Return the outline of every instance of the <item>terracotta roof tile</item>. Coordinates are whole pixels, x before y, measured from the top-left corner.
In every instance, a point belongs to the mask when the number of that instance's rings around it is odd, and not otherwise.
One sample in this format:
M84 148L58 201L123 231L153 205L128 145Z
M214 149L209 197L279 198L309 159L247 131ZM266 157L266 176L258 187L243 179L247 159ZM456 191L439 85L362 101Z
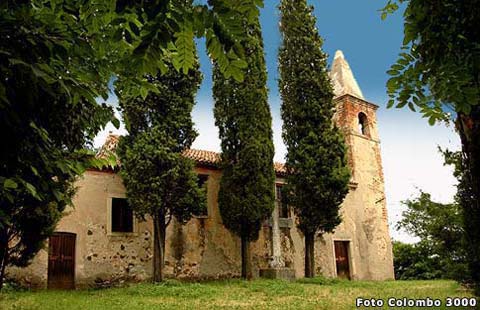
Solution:
M221 161L221 157L219 153L211 151L202 150L194 149L188 149L183 152L184 156L191 159L200 164L211 165L215 165L213 166L219 165Z
M286 175L286 168L284 164L282 163L274 162L274 168L276 173L282 175Z
M188 149L183 152L184 156L193 160L200 165L204 165L218 168L220 164L221 160L220 153L210 151L194 149ZM119 135L110 134L103 145L97 153L97 157L101 158L105 158L109 156L113 153L114 155L119 139ZM286 175L286 170L284 164L275 162L274 164L275 172L280 175ZM117 163L120 164L120 163L117 159Z

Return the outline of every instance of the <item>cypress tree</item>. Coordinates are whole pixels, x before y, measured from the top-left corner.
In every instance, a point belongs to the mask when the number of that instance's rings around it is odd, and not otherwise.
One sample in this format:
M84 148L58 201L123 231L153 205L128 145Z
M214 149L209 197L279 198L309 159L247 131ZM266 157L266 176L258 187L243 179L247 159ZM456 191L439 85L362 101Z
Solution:
M122 166L120 173L126 188L128 201L137 217L144 220L147 215L153 219L154 229L154 235L153 282L159 282L163 280L163 275L166 229L173 217L182 224L187 222L194 215L199 215L205 207L205 193L198 186L193 161L182 156L182 152L190 147L197 135L194 129L191 114L194 105L195 95L198 89L201 77L197 64L185 74L177 71L171 66L166 74L148 77L148 81L158 91L149 93L145 100L139 98L133 99L120 99L120 103L129 134L120 139L118 151Z
M322 50L322 40L315 26L315 19L312 13L313 7L307 5L306 0L282 0L280 5L281 19L280 28L283 38L283 42L279 52L279 65L280 75L279 86L282 99L281 113L284 124L282 135L287 148L286 165L288 176L285 190L289 204L293 207L298 218L298 227L305 235L305 277L313 277L315 273L314 258L314 241L316 235L332 232L341 221L339 213L340 205L347 193L350 174L346 158L346 148L342 134L332 120L335 108L333 91L327 71L326 55Z
M243 82L238 82L230 78L226 79L221 73L218 64L214 64L214 84L213 91L215 102L214 114L221 141L223 170L218 199L219 207L224 225L241 238L242 270L242 278L251 278L251 266L249 250L250 242L258 239L260 229L263 221L271 215L274 207L274 181L275 177L273 165L274 148L272 138L272 122L268 103L266 82L267 78L260 24L257 17L257 21L250 26L245 20L245 38L241 44L244 46L247 65Z

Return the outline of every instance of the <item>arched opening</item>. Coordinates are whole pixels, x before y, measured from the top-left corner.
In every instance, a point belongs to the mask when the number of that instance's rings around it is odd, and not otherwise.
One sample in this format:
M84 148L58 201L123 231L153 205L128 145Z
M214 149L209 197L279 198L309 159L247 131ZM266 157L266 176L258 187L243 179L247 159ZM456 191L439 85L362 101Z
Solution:
M362 112L360 112L358 116L358 123L359 127L358 129L360 134L367 136L369 136L368 120L366 115Z

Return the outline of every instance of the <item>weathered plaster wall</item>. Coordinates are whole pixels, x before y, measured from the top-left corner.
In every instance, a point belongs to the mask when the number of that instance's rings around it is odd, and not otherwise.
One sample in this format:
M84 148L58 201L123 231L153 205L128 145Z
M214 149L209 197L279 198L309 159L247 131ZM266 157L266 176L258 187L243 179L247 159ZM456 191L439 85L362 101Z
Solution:
M76 182L77 192L73 200L74 206L67 209L64 216L59 223L56 232L67 232L76 233L75 275L76 283L79 287L95 283L99 285L106 281L110 282L119 279L142 280L148 277L151 272L151 261L153 250L151 246L151 229L149 223L134 221L134 233L124 234L112 233L110 226L110 201L112 197L125 197L125 191L120 177L116 174L108 172L88 171ZM14 268L8 269L8 275L16 277L25 284L31 282L33 286L46 287L48 264L48 242L34 259L31 265L24 269Z
M353 168L353 182L358 184L357 188L349 193L343 205L345 217L344 223L338 229L336 233L351 234L352 240L356 240L353 249L357 267L355 272L358 278L379 280L384 279L393 279L394 275L393 268L393 259L391 243L389 232L384 184L384 180L376 115L377 106L365 101L349 95L345 95L337 99L338 105L339 125L345 132L349 150L350 163ZM359 132L359 116L360 111L366 115L367 134L365 135ZM350 221L354 224L349 227L344 226Z
M110 225L110 201L112 197L125 197L125 191L120 177L116 174L108 172L88 171L76 184L78 191L74 199L74 207L69 208L55 231L76 233L75 275L77 287L104 285L117 281L140 281L148 279L152 273L152 259L153 255L152 238L152 224L150 220L144 221L135 220L133 233L112 233ZM217 203L218 188L221 174L217 169L196 168L198 173L209 174L208 187L208 217L194 218L185 225L172 221L167 230L165 273L168 277L185 278L221 278L238 276L241 268L239 239L231 233L223 226ZM9 268L8 275L19 280L24 284L34 287L46 287L48 263L48 241L44 248L27 268ZM267 266L269 257L268 233L262 232L258 241L252 245L252 260L254 264L254 272L258 275L258 268Z
M240 240L223 226L218 206L218 192L221 175L220 171L206 168L197 168L197 173L209 174L207 194L208 216L203 218L195 218L183 226L174 222L168 227L166 251L166 273L177 278L221 278L239 276L241 267L240 254ZM251 248L254 271L258 273L258 266L266 265L268 260L268 243L265 238L265 234L261 233L258 242L254 243Z
M336 277L334 240L349 241L350 271L352 279L365 279L380 280L393 278L393 259L388 227L382 167L376 122L376 107L368 102L348 95L337 98L338 107L335 119L345 133L346 142L349 147L349 161L353 174L351 189L341 208L343 221L334 233L317 238L315 246L316 272L331 277ZM126 234L111 233L110 224L111 197L125 197L125 191L121 179L117 174L109 172L89 171L77 183L78 191L74 201L74 207L67 210L67 214L59 223L57 231L76 233L76 287L96 285L118 280L143 281L152 275L152 221L141 222L137 220L134 225L134 233ZM167 230L165 272L167 276L179 278L218 278L239 276L241 266L240 240L223 226L217 202L221 172L216 169L197 167L197 173L208 174L208 217L194 218L184 226L172 221ZM304 275L304 243L302 233L296 228L294 216L290 227L283 227L281 236L282 252L286 267L293 268L297 278ZM48 252L42 249L28 268L10 268L7 274L33 286L46 286L47 278ZM271 255L271 227L265 222L259 240L251 245L253 272L258 276L259 269L267 268ZM369 137L358 132L358 115L361 111L367 116ZM278 178L276 182L283 183L284 179Z

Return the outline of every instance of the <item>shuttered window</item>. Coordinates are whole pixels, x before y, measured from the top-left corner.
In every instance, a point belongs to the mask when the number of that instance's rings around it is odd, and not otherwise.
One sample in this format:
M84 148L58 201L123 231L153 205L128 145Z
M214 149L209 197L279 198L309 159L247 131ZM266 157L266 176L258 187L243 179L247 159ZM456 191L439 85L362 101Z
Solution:
M127 199L123 198L112 198L112 203L111 218L112 222L111 228L112 226L112 232L133 232L133 211L127 202Z

